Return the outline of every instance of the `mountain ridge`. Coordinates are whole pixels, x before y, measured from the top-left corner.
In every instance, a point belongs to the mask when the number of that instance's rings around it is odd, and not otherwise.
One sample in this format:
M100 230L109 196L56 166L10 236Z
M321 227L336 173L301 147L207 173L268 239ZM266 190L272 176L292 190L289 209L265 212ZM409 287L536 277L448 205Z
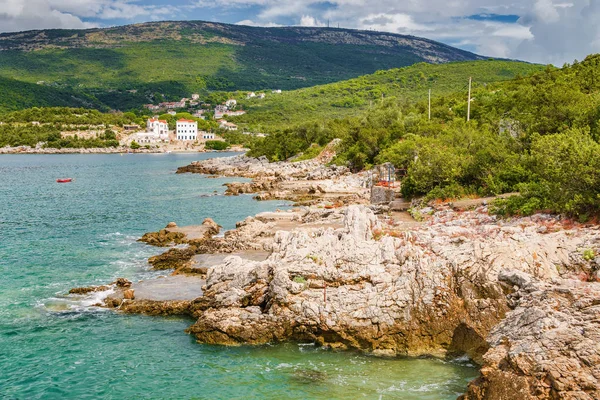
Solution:
M4 33L0 33L0 50L28 50L32 48L20 42L21 39L38 40L47 45L62 48L71 48L86 47L81 37L89 38L88 46L96 47L102 43L108 47L116 46L114 39L126 39L121 35L127 33L136 35L139 43L168 38L178 40L185 38L199 44L216 43L244 45L243 39L257 39L255 33L261 32L262 40L267 33L270 40L285 43L305 41L323 42L334 44L349 44L360 45L377 44L381 46L392 46L395 40L397 45L409 45L414 41L423 52L432 46L451 51L459 56L446 59L425 54L427 62L440 62L482 59L486 57L433 40L416 36L377 31L342 28L289 26L281 27L259 27L196 20L192 21L158 21L104 28L72 29L51 29ZM233 36L232 40L220 40L209 34L216 31ZM147 35L154 26L164 30L162 37ZM183 32L182 29L195 29L200 32ZM376 37L376 42L369 41L368 37ZM49 38L47 33L52 33Z

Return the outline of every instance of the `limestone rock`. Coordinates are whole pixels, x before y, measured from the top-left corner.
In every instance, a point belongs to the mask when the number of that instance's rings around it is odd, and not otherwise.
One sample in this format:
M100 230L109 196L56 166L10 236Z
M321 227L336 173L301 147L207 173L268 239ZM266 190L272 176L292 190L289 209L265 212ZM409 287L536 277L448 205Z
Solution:
M172 232L164 229L157 232L152 232L144 234L138 241L146 243L153 246L161 247L165 247L176 244L181 244L185 242L186 235L182 233L178 232ZM169 226L170 224L166 227L173 228L173 226Z
M132 282L125 278L118 278L113 284L120 288L127 288L131 287L132 283Z
M518 305L492 331L488 339L491 348L484 356L484 364L481 370L482 377L470 384L468 392L462 399L512 399L517 397L523 399L600 399L600 284L569 280L560 280L553 283L537 283L534 290L526 281L515 295L518 299Z

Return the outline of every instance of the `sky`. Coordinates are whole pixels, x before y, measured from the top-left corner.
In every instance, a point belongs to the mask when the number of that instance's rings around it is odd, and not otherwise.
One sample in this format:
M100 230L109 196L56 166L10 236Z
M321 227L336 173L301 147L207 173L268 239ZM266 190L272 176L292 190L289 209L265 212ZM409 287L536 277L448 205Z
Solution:
M35 29L104 27L149 21L170 20L200 20L258 26L326 26L374 30L412 35L432 39L486 56L510 58L559 66L579 60L592 53L600 53L600 0L354 0L78 0L0 0L0 32L11 32Z

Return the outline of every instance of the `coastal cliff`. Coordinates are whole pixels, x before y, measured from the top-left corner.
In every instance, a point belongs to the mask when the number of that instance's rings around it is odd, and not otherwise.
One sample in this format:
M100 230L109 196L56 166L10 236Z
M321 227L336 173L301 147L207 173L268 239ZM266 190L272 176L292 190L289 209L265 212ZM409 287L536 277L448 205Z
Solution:
M115 291L106 303L127 312L159 314L183 313L193 316L196 322L187 330L203 343L233 345L305 340L336 349L355 349L382 356L421 356L452 357L466 354L481 365L481 376L470 384L464 399L600 399L600 256L600 227L578 225L556 216L540 214L523 218L501 219L488 213L487 204L477 204L465 211L451 204L440 204L416 211L425 221L414 221L405 213L392 212L388 207L367 205L366 177L315 162L269 164L264 160L236 157L191 164L179 172L253 177L254 181L243 192L257 192L258 196L291 198L312 192L311 204L288 212L265 213L250 217L222 237L213 236L218 227L197 239L159 232L157 244L180 244L164 253L186 253L185 263L176 267L179 281L169 289L178 292L202 285L201 296L194 290L187 298L168 299L146 297L135 288Z

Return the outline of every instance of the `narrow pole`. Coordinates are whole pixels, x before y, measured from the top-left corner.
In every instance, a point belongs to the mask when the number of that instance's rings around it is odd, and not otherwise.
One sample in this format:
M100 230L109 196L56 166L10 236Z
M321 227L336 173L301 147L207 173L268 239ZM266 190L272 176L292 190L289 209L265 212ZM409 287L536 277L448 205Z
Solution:
M468 105L467 118L467 122L470 121L470 112L471 94L471 89L472 79L470 76L469 81L468 99Z
M431 120L431 89L429 89L429 93L428 106L428 119Z

